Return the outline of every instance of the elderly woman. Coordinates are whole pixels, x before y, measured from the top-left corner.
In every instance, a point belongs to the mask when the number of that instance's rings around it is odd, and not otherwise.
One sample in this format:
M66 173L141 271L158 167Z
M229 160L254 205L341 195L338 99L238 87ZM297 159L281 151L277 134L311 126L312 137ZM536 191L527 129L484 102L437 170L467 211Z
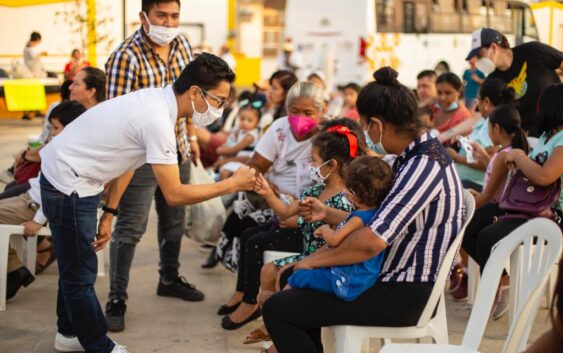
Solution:
M325 106L322 89L311 82L298 82L289 90L286 102L288 116L275 120L257 145L255 151L248 164L264 174L268 173L269 180L281 194L293 199L312 184L309 169L312 138L318 131ZM228 315L223 320L222 327L229 330L236 329L260 316L260 310L256 302L259 286L260 271L263 264L262 258L264 250L274 250L302 252L302 238L298 233L296 217L279 225L267 222L273 218L273 210L260 210L240 219L234 212L225 223L224 233L229 239L237 238L240 244L240 253L231 256L238 257L238 262L231 267L238 267L238 275L236 289L227 303L220 308L218 315ZM225 263L224 249L218 249L219 254Z
M387 254L378 282L352 302L345 302L333 295L305 289L291 289L279 292L267 299L263 307L264 321L279 353L322 352L321 327L334 325L407 326L416 324L429 297L440 265L448 248L461 229L464 218L462 186L451 159L440 143L422 128L415 116L417 102L412 92L397 81L397 72L389 68L382 68L374 73L375 80L362 89L357 104L360 117L370 139L389 153L399 155L394 165L395 177L393 186L370 225L351 234L337 247L319 251L305 258L295 266L295 270L354 264L364 261L386 250ZM344 220L346 213L326 208L318 201L310 199L310 211L302 212L306 220L322 219L334 225Z

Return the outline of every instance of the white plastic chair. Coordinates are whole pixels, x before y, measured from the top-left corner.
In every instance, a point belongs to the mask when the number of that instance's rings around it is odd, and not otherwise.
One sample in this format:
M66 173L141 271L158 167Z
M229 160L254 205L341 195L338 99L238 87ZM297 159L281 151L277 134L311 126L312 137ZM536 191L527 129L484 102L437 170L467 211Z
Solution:
M429 299L417 324L409 327L376 327L341 325L323 328L323 344L326 352L334 352L331 332L336 339L336 353L360 353L364 339L375 338L380 338L383 342L388 343L393 339L419 339L425 337L431 337L435 343L448 344L448 334L444 293L445 285L453 264L454 259L459 250L464 232L473 215L475 207L474 198L468 191L464 190L464 194L466 213L466 218L462 228L446 253L439 270L438 275ZM436 316L431 317L437 305Z
M290 256L297 255L299 255L299 253L276 251L266 250L268 251L264 251L263 258L264 264L265 264L269 262Z
M539 299L546 284L553 264L560 258L562 250L562 236L559 227L554 223L546 219L538 218L525 223L499 242L492 252L483 273L482 279L461 345L393 344L384 346L380 353L462 353L477 352L485 331L492 306L496 296L497 287L506 263L510 258L511 265L518 273L519 277L518 285L515 289L517 296L515 303L514 317L510 323L508 335L501 353L515 353L524 350L539 304ZM534 246L534 238L538 240Z
M30 272L35 273L37 244L37 237L28 237L26 242L23 236L24 227L19 225L10 225L0 224L0 312L6 309L7 272L7 266L10 238L13 247L16 251ZM98 260L98 276L102 278L105 274L105 261L104 250L97 252ZM40 229L37 235L50 237L51 233L48 228L44 227Z

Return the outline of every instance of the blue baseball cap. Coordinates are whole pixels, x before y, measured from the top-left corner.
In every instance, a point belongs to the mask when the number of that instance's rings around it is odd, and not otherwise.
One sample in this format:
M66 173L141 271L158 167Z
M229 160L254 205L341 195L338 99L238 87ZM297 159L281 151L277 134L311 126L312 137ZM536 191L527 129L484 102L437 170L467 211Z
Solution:
M499 32L491 28L482 28L473 32L472 35L471 50L466 58L467 61L478 54L481 48L489 46L494 43L499 44L503 41L503 35Z

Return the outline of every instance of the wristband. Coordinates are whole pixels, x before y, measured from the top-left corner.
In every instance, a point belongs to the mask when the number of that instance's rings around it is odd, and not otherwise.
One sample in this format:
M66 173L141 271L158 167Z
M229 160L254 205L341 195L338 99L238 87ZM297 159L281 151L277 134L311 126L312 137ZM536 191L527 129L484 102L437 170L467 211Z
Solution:
M193 135L188 137L188 141L193 142L197 142L197 140L198 140L196 135Z
M102 210L105 212L113 214L115 216L117 216L119 212L118 209L111 208L106 206L107 205L102 205Z

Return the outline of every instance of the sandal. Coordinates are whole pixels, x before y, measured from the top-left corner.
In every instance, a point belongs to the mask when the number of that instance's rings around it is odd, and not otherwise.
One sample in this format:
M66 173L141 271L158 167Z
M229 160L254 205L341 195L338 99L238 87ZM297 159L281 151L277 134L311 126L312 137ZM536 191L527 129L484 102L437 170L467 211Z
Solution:
M243 344L251 344L258 343L264 341L271 341L271 339L269 335L262 326L251 331L247 336L243 342Z
M36 264L35 275L37 275L41 273L50 265L56 260L56 257L53 245L51 244L49 247L42 250L38 250L37 252L38 254L43 253L49 252L50 253L49 257L46 262L42 264L38 261L36 261Z

